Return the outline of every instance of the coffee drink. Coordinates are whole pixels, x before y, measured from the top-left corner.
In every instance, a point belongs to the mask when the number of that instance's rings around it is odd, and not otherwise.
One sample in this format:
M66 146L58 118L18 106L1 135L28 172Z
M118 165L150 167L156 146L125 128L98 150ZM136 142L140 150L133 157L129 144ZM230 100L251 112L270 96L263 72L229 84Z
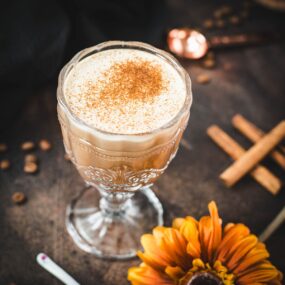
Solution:
M138 49L127 49L119 48L101 51L85 57L80 61L74 64L67 75L62 86L63 95L68 111L60 104L58 105L59 117L62 127L65 148L85 181L92 185L101 187L107 190L122 191L122 190L131 191L152 183L164 170L175 154L182 134L188 120L189 112L180 115L187 100L185 80L173 65L164 58Z
M57 94L58 102L58 113L66 152L88 186L77 192L78 196L74 198L67 208L66 217L67 230L77 245L85 251L104 258L126 259L135 256L140 246L140 238L142 234L151 231L155 226L163 224L163 208L150 186L161 175L175 155L182 135L188 121L192 99L190 77L174 58L165 52L143 43L114 41L103 43L80 52L61 70Z

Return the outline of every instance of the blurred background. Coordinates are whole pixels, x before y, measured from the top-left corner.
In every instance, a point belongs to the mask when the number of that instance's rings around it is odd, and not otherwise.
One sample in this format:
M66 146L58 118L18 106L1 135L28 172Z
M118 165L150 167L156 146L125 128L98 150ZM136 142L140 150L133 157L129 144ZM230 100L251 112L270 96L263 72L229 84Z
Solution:
M8 151L0 155L0 159L10 159L11 166L9 170L0 172L0 285L61 284L37 266L34 259L38 252L44 251L83 284L128 284L126 277L128 267L138 264L138 260L112 263L95 258L77 249L66 232L64 218L67 204L83 183L74 167L64 159L64 151L56 111L56 95L57 77L61 68L79 50L107 40L133 40L146 42L168 51L167 34L172 28L183 27L193 28L203 33L208 40L215 36L243 34L267 35L262 45L248 45L244 47L220 48L198 60L178 59L192 77L194 99L189 126L185 132L185 141L174 161L158 183L160 190L158 195L165 209L165 221L168 226L176 216L192 215L198 218L207 212L207 205L210 200L216 201L224 221L242 222L248 225L258 236L285 205L284 185L278 196L273 196L248 176L231 189L227 189L217 177L231 162L228 156L218 149L206 135L206 129L212 124L216 123L248 149L252 144L231 127L231 118L238 112L267 132L285 117L285 0L124 0L24 0L9 0L0 4L0 143L7 143ZM23 172L24 155L19 146L26 140L38 141L43 138L49 139L53 147L48 154L35 150L39 160L39 169L34 176ZM271 254L271 261L284 272L285 249L284 245L285 229L284 223L268 241L267 246ZM10 197L17 191L24 192L28 202L20 206L14 205ZM265 165L284 182L284 171L270 160L265 160Z
M241 1L203 1L203 5L199 1L149 0L107 0L103 1L93 0L73 0L69 1L61 0L38 1L34 0L14 0L1 3L0 32L1 41L0 50L0 89L2 100L0 112L0 128L4 128L7 122L17 113L24 101L26 95L30 94L32 90L50 81L54 82L61 67L78 51L86 47L108 40L135 40L147 42L166 49L166 34L171 28L184 26L199 29L207 36L221 34L244 33L248 32L259 33L281 33L284 28L284 4L282 0ZM230 10L220 17L217 9L226 6L230 6ZM258 2L264 4L259 6Z

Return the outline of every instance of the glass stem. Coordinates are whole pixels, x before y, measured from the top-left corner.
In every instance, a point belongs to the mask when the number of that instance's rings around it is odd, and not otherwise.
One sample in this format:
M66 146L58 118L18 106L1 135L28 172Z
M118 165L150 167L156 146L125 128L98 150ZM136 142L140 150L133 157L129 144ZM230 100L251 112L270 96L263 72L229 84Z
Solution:
M130 202L130 198L134 195L134 193L124 192L111 193L100 189L100 193L102 197L100 201L100 208L102 212L106 215L111 216L116 216L121 214L127 206L128 202Z

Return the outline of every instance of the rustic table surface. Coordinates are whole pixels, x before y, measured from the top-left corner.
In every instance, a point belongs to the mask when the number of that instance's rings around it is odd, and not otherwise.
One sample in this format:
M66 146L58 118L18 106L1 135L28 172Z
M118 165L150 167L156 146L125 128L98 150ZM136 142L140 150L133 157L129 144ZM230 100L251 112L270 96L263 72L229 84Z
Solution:
M216 123L248 149L250 143L231 127L231 119L234 114L240 113L267 131L285 117L285 43L278 42L264 46L221 51L216 54L217 67L211 70L202 69L200 62L181 61L192 77L194 100L189 125L184 135L189 147L181 146L177 156L157 183L159 190L158 195L164 207L166 226L175 216L192 215L198 218L207 213L207 203L212 200L216 201L224 222L232 221L246 223L256 235L260 234L284 206L285 192L284 186L275 198L248 176L231 189L227 189L218 179L219 174L232 162L206 135L207 126ZM104 261L83 252L74 245L65 228L65 209L71 198L83 187L83 182L73 165L65 160L61 135L56 113L55 81L51 86L45 87L31 96L17 119L8 132L1 134L1 139L8 143L10 151L0 157L8 157L12 163L11 170L0 173L0 285L13 283L23 285L40 284L45 285L61 284L36 264L34 256L43 251L69 272L82 284L90 285L95 284L128 284L126 277L128 267L140 263L137 259L121 262ZM211 15L212 8L220 1L206 1L209 5L195 5L195 1L172 1L168 22L169 26L190 25L199 26L203 19ZM226 27L222 32L254 31L261 30L276 31L285 26L284 14L270 11L260 7L255 7L251 17L247 22L237 27ZM23 174L23 153L19 148L20 143L31 139L35 141L45 137L53 143L53 149L47 153L36 151L40 161L40 171L35 175ZM271 253L272 262L285 272L285 249L284 245L285 223L266 243ZM16 206L11 202L11 195L17 191L23 191L28 198L27 204ZM284 172L272 161L268 159L264 163L285 182ZM195 79L199 73L207 73L212 79L208 85L199 85Z

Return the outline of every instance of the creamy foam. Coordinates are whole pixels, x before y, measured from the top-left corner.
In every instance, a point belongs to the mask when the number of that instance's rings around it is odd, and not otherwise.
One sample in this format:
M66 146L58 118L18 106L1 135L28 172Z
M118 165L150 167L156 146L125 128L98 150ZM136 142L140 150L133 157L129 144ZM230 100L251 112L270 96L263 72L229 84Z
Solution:
M115 49L100 52L86 58L76 65L70 73L65 81L64 88L64 93L66 101L73 113L88 125L111 133L130 134L149 132L162 126L172 120L181 109L184 103L186 95L186 91L184 81L178 73L171 65L161 58L152 54L143 51L128 49ZM126 75L118 82L114 76L123 72ZM143 73L137 72L140 67L143 69Z

